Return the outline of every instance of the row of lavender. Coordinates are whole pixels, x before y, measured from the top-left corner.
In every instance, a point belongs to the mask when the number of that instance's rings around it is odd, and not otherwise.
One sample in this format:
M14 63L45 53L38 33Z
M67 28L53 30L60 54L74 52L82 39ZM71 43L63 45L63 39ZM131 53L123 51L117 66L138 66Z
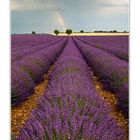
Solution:
M12 49L16 49L15 48L27 45L31 45L29 46L36 45L46 43L46 41L49 42L54 40L54 38L59 38L51 35L41 34L32 35L30 34L16 34L11 36L11 41ZM20 46L17 46L18 45Z
M50 45L45 44L41 47L32 47L27 50L27 52L29 51L28 50L31 50L31 52L27 53L28 54L24 53L24 49L22 50L21 48L19 55L17 50L15 53L21 57L19 58L14 61L12 61L12 65L11 69L12 73L11 81L12 81L11 87L12 105L12 106L16 106L18 105L33 93L33 90L37 83L39 82L43 79L43 75L49 68L52 63L54 63L55 60L61 52L66 44L67 38L64 38L60 40L61 41L55 40L49 44ZM42 48L38 50L35 49L38 48ZM31 45L27 46L30 47L30 46Z
M88 36L90 37L78 37L76 38L87 44L100 49L105 51L114 55L120 59L127 61L128 61L128 36L124 36L118 37L119 36L105 37L103 38L99 36L100 37L92 37Z
M100 46L108 47L109 46L113 47L118 48L128 49L129 43L129 36L127 35L122 36L122 35L120 36L83 36L83 38L96 44Z
M110 117L109 112L110 114L110 108L101 98L96 92L92 84L92 77L89 69L81 54L75 45L70 36L69 39L61 55L59 56L57 61L55 62L54 69L51 74L49 84L47 89L42 97L38 100L38 104L36 108L32 111L30 117L20 131L20 135L18 136L17 140L62 140L79 140L83 139L88 140L108 140L106 139L113 140L124 140L124 130L119 127L114 119Z
M13 61L11 62L16 61L20 59L26 55L28 55L32 53L36 52L40 50L50 46L64 39L64 37L59 37L43 36L39 35L37 37L37 35L35 36L31 35L33 36L28 36L26 37L30 40L26 42L26 38L24 43L22 40L24 39L24 36L22 35L20 35L19 41L20 39L19 43L14 43L16 44L12 45L11 51L12 55L11 60ZM16 39L15 37L12 41L12 42L16 42L17 37ZM51 40L48 38L52 38Z
M110 91L115 93L118 99L118 103L117 105L118 109L122 111L126 118L128 118L128 64L126 61L122 60L115 56L102 50L92 46L84 43L80 40L79 40L75 37L73 37L75 43L84 57L87 62L92 68L95 73L103 84L105 89L110 90Z

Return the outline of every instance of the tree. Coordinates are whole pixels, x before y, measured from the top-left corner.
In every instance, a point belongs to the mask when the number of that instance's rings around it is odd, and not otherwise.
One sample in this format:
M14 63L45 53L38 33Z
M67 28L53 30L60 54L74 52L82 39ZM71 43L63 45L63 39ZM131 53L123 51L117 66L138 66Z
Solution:
M79 32L83 33L85 31L82 30Z
M72 32L72 30L71 29L67 29L66 32L69 36Z
M117 30L113 30L113 32L117 32Z
M36 34L36 32L34 31L32 31L32 34Z
M58 35L60 33L56 28L54 31L54 34Z

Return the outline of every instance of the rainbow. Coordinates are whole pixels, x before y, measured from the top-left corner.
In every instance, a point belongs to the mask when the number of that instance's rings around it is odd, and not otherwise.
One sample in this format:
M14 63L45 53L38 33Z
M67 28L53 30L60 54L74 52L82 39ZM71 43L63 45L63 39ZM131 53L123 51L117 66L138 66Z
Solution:
M59 24L59 26L60 24L65 32L66 28L63 16L61 15L56 5L53 0L49 0L50 4L51 2L52 4L53 5L55 10L55 14L58 20Z

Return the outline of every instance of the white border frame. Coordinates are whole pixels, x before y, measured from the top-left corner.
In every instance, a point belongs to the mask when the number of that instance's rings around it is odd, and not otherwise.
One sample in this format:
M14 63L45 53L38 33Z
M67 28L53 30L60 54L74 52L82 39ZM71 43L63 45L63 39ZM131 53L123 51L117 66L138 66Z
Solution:
M10 132L10 60L9 62L10 58L10 36L9 32L10 33L9 10L9 4L10 4L9 0L1 0L0 3L1 6L0 11L0 47L0 139L3 140L9 140L11 139Z
M0 20L1 18L0 27L0 78L0 128L0 139L3 140L9 140L11 139L10 124L10 81L11 77L10 72L10 13L9 9L10 1L8 0L1 0L0 3L1 6L0 11ZM129 92L130 98L130 109L130 129L129 127L130 135L130 139L133 140L139 140L140 138L140 86L140 20L139 16L140 10L140 1L136 0L131 0L130 7L131 11L130 16L130 45L129 53L130 51L130 94Z

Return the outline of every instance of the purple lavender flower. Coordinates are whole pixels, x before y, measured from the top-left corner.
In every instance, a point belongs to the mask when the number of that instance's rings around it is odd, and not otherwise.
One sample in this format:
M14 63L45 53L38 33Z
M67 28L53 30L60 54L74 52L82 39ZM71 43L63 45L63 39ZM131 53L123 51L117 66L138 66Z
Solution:
M92 47L78 40L74 37L75 44L76 44L79 49L89 65L90 65L95 73L99 78L99 79L103 84L105 89L109 90L113 92L117 95L118 101L118 109L121 109L123 112L126 118L128 118L128 86L126 86L128 83L128 63L125 61L119 59L113 55L110 54L100 49Z
M124 139L124 130L118 126L116 121L112 118L111 118L109 114L111 110L107 103L102 100L100 96L96 92L92 84L92 80L89 68L81 55L79 51L76 47L71 37L69 37L69 40L62 53L58 58L54 66L54 70L51 74L51 78L49 82L48 88L46 90L44 94L38 101L37 108L34 109L31 114L30 117L20 131L20 135L18 136L17 140L24 140L28 139L41 140L59 140L63 139L72 140L79 140L84 139L88 140L93 139L99 140L100 139L104 140L108 139L113 140L119 140ZM69 63L67 63L67 56L69 59Z

